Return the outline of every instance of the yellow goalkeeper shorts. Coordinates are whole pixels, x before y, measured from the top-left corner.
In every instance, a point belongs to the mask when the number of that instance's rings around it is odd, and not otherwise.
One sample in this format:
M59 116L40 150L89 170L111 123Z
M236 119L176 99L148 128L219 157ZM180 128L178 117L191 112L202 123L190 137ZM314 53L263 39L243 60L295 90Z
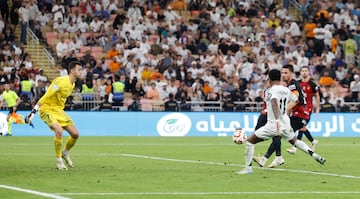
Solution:
M59 110L43 109L39 109L39 115L42 120L50 127L54 124L58 123L61 127L71 126L75 124L74 123L72 120L64 110Z

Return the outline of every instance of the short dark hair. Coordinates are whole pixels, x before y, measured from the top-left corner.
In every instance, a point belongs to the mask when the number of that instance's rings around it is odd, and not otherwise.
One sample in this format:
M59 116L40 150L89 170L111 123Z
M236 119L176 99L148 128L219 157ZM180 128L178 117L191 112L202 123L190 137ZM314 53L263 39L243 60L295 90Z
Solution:
M287 68L289 71L293 73L294 72L294 68L293 65L289 64L287 64L283 66L283 68Z
M79 65L82 66L82 64L78 61L71 61L69 64L67 69L68 73L71 73L69 72L77 66L75 65Z
M275 81L280 81L281 79L281 74L280 70L276 69L272 69L270 70L268 75L270 80Z

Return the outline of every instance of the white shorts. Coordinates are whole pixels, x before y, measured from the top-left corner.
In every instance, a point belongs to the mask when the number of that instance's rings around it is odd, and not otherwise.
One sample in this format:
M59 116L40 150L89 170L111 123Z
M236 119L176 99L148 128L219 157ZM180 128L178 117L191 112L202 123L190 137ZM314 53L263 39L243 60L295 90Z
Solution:
M271 139L273 137L277 135L276 128L276 123L270 123L268 122L263 126L254 132L254 133L257 137L262 139L265 140ZM295 135L290 125L289 125L286 127L281 129L280 131L281 136L288 141L293 139Z

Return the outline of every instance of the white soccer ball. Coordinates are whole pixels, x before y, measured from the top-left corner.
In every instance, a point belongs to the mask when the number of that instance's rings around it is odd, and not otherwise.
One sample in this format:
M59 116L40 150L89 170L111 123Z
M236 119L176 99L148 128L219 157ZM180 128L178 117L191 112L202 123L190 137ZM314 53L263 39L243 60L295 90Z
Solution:
M247 135L245 131L241 128L238 128L238 130L237 128L233 134L232 139L235 144L243 144L247 139Z

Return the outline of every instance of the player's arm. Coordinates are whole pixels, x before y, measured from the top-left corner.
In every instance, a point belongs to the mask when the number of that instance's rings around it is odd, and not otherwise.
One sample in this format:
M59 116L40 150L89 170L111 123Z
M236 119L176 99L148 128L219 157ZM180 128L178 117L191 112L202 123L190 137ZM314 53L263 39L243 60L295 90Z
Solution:
M18 105L20 104L22 100L20 99L22 98L18 97L15 93L16 97L16 103L14 107L15 109L13 110L16 110Z
M315 82L311 81L313 84L314 95L316 102L316 113L318 114L320 111L320 96L319 91L320 93L320 88Z
M280 121L279 121L281 113L280 114L280 109L276 98L272 98L270 102L271 102L271 104L274 115L276 121L277 133L278 134L280 134Z
M40 99L33 108L30 113L26 116L25 121L26 123L30 123L33 118L37 112L43 102L46 101L52 97L59 89L58 83L55 80L49 87L47 91Z
M291 113L293 108L297 105L297 101L294 102L292 101L288 103L287 108L287 115L291 116L290 115Z
M39 101L33 108L29 114L25 117L25 123L30 123L31 121L34 117L36 113L40 107L41 103Z
M292 109L297 105L298 101L298 95L295 94L295 93L291 91L289 97L290 100L288 104L287 105L287 114L290 116ZM296 93L298 94L298 92Z

